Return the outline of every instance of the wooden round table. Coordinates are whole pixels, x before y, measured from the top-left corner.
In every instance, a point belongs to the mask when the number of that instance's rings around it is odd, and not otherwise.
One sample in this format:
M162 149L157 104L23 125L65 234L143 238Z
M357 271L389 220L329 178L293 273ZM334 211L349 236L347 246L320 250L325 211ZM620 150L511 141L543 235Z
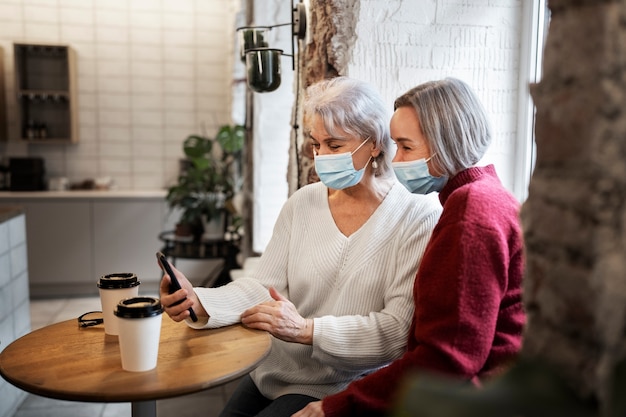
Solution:
M132 402L133 417L156 416L156 400L193 393L229 382L246 374L256 367L268 354L271 343L269 334L237 325L211 330L193 330L183 323L176 323L163 314L157 366L154 370L143 372L129 372L122 369L117 336L105 335L103 325L84 328L79 327L76 319L54 324L32 332L14 341L0 353L0 375L13 385L34 394L62 400L94 402Z

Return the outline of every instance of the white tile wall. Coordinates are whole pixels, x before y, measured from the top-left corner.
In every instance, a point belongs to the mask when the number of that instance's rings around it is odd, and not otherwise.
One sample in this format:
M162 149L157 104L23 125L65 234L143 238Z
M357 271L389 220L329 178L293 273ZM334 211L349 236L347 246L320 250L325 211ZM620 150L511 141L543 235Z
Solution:
M239 7L239 0L113 0L101 1L65 0L0 0L0 47L4 54L10 139L17 138L13 92L13 42L67 43L75 49L77 57L79 120L80 141L77 145L56 147L0 143L0 154L8 156L43 156L49 176L68 176L71 182L80 182L88 178L111 176L121 189L164 188L176 179L178 168L177 160L182 154L182 142L187 135L200 132L205 125L207 134L214 134L218 126L231 121L230 100L234 46L231 41L235 28L234 17Z
M29 295L27 261L25 215L21 214L0 224L0 352L13 341L31 330L30 321ZM3 379L0 379L0 417L10 417L27 394L15 388Z

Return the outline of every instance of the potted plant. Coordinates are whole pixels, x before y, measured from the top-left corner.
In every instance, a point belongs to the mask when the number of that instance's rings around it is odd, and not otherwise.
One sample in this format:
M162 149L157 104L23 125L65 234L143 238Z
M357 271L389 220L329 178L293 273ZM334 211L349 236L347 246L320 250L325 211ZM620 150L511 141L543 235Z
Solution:
M218 219L227 218L231 222L238 217L233 201L234 196L240 191L242 179L242 152L245 132L245 128L240 125L223 125L218 131L217 135L213 138L194 134L187 137L183 143L183 149L185 157L181 162L181 170L177 183L169 188L166 197L168 205L171 210L178 208L183 211L177 225L177 235L191 235L198 239L204 231L203 223ZM223 224L224 230L229 224Z

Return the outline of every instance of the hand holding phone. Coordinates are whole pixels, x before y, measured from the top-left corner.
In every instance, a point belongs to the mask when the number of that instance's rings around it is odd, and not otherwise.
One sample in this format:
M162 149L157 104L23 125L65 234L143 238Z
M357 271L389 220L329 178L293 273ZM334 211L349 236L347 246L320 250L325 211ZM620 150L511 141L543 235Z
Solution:
M167 259L163 253L159 251L156 254L159 264L163 270L167 273L170 278L171 282L169 289L169 293L171 294L182 288L171 267ZM196 315L191 306L188 310L190 313L190 317L193 322L195 322L198 320ZM177 302L172 305L178 305L184 301L184 299Z

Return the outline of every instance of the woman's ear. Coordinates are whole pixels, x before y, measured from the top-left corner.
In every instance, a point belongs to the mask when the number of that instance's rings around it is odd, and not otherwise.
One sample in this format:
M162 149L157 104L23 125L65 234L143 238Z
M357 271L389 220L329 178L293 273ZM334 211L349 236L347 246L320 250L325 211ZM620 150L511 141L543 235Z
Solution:
M372 158L377 158L382 152L376 145L374 142L371 150L371 154Z

